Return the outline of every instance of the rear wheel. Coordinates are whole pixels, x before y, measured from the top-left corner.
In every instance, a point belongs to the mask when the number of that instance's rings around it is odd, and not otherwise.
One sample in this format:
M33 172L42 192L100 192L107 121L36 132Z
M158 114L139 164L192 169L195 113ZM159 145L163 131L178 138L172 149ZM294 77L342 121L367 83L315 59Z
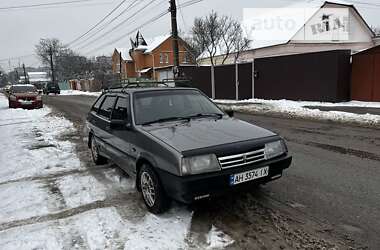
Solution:
M139 176L140 186L144 202L147 208L151 213L158 214L165 212L169 208L170 202L169 198L167 196L157 175L153 170L148 164L144 164L139 172Z
M91 153L93 160L96 165L100 165L106 163L107 161L107 159L99 154L99 148L96 142L96 141L93 136L90 136L90 145Z

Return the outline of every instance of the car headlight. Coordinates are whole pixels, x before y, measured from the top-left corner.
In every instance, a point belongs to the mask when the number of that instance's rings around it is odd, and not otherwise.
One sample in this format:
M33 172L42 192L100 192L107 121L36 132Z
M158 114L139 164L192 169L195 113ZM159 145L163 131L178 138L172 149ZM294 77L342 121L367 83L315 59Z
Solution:
M12 95L8 98L10 98L10 100L15 101L17 100L17 97Z
M37 101L41 101L42 99L42 98L39 94L36 98Z
M205 173L219 171L221 170L219 163L216 157L216 155L212 154L208 155L206 155L182 158L181 169L182 176L183 175L188 175Z
M287 149L284 141L282 140L277 140L279 141L272 142L265 144L265 157L266 159L270 159L281 155L287 152Z

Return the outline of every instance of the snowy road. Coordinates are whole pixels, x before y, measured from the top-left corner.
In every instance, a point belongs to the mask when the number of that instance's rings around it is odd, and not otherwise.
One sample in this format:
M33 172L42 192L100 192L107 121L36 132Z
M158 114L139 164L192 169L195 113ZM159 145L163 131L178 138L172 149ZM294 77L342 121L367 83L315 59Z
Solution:
M380 212L379 208L380 170L379 166L380 156L380 133L378 129L363 128L336 123L266 116L258 115L235 114L239 118L270 129L279 133L286 138L295 161L283 178L257 190L253 190L248 195L240 194L224 197L202 206L192 206L192 216L187 241L189 245L207 245L207 235L212 231L213 225L227 233L236 242L230 248L257 249L263 247L269 249L277 249L282 246L287 249L311 247L315 249L322 245L328 249L343 243L340 249L347 249L349 245L356 249L364 245L374 250L379 244ZM74 122L79 131L82 131L83 121L95 97L83 96L71 96L57 97L51 96L45 101ZM88 150L81 139L76 143L81 162L89 162Z
M346 249L350 246L357 248L363 245L376 246L376 221L371 224L366 222L371 218L375 220L379 214L377 210L376 181L379 176L376 171L379 134L368 129L350 128L338 128L330 124L328 130L325 124L238 114L239 118L256 123L279 132L287 138L295 157L295 163L282 179L248 193L231 194L213 201L187 206L175 203L167 214L157 216L147 213L139 193L135 191L133 181L117 167L111 164L96 166L92 163L86 143L86 133L83 121L94 97L88 96L75 96L50 97L45 100L49 107L39 110L8 110L6 98L0 96L0 249L294 249L298 248L327 249ZM326 151L322 146L334 141L335 149L344 147L345 140L341 133L354 135L350 146L358 149L346 153ZM351 185L346 185L352 178L350 172L358 163L363 167L357 172L359 179ZM345 177L334 184L330 181L341 174ZM324 173L318 170L316 162L324 166ZM341 206L344 212L340 212L336 206ZM364 185L370 181L371 189ZM368 136L372 136L372 142L368 142ZM353 203L351 208L348 203L350 199ZM367 173L371 170L373 175Z

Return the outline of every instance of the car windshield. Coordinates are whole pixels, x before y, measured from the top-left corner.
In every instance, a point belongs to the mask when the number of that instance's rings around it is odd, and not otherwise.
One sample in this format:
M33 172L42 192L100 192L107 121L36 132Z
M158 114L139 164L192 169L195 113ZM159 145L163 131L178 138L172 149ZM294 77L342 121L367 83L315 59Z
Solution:
M193 117L214 116L222 117L224 113L206 97L196 90L170 90L166 91L152 91L137 93L134 96L135 121L137 125L146 124L163 121L182 119L188 119Z
M33 92L37 92L37 88L36 90L35 86L12 86L12 92L15 93L20 93Z

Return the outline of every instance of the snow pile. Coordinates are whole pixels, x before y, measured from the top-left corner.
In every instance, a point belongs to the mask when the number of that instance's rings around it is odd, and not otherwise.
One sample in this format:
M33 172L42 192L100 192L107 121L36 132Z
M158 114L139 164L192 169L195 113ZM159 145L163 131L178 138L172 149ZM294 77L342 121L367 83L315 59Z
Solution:
M290 117L299 118L307 118L323 120L331 120L341 122L348 122L372 126L376 126L380 125L380 116L371 114L359 114L337 111L322 111L318 109L310 109L303 106L332 106L336 107L340 106L345 107L373 107L375 108L380 107L380 103L375 103L359 102L355 101L343 103L334 103L312 102L301 102L285 100L272 100L252 99L250 100L239 101L223 100L215 100L216 104L225 109L232 109L236 111L251 113L249 112L258 113L275 113L284 114Z
M233 100L218 100L218 99L214 101L219 104L233 104L237 105L242 104L263 104L279 106L296 107L312 106L329 107L355 107L376 108L380 108L380 102L370 102L354 101L335 103L327 102L305 101L296 101L281 99L283 100L274 100L254 99L250 99L237 101Z
M9 109L7 100L4 96L0 95L0 160L0 182L8 181L21 178L37 176L41 176L62 171L68 171L80 168L80 162L75 153L73 142L56 140L63 134L69 134L75 131L72 123L63 118L49 115L51 111L48 107L37 110Z
M102 92L91 92L76 90L61 90L60 96L61 95L65 95L63 96L67 95L71 96L75 95L90 96L96 96L94 97L100 96Z
M221 231L213 225L210 231L207 236L207 239L208 249L222 249L234 243L234 240L229 236L223 232Z
M188 229L190 228L192 213L180 207L175 207L163 215L157 216L149 213L138 223L134 225L130 224L126 227L128 239L124 247L125 250L134 249L138 250L143 249L186 249L186 244L185 239L188 233Z

